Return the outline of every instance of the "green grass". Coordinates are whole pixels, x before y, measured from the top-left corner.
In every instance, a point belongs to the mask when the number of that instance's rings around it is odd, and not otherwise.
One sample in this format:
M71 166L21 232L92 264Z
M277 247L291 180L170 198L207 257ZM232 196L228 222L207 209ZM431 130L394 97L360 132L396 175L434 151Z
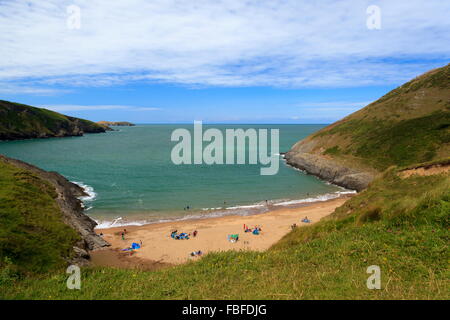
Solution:
M308 152L328 155L347 166L380 173L392 166L405 166L439 159L448 155L450 151L450 65L429 72L401 86L360 110L308 137L304 143L307 147ZM302 143L296 147L301 150Z
M56 196L55 188L28 170L22 169L7 163L0 159L0 267L3 271L2 280L7 279L5 269L10 276L47 272L65 264L63 257L68 257L71 253L73 244L79 239L78 233L62 222L62 215L55 201Z
M361 134L355 133L353 140L356 146L353 147L357 156L363 158L374 167L382 171L392 165L402 166L429 161L435 158L437 154L437 149L443 145L450 142L450 112L436 112L428 116L401 121L393 126L387 126Z
M54 136L60 134L61 131L65 131L70 134L73 130L76 122L80 128L86 132L99 132L103 130L101 126L93 122L87 120L70 117L45 109L2 100L0 100L0 139L23 138L31 138L45 136Z
M68 290L65 285L66 278L63 269L39 278L33 277L18 281L5 287L0 295L7 299L449 299L449 250L450 176L440 175L423 177L413 176L407 179L399 179L396 170L391 169L365 191L354 197L327 219L311 226L299 228L291 232L267 252L229 252L210 254L199 261L163 270L150 272L102 268L89 268L82 271L82 290ZM370 290L365 286L368 275L365 270L371 265L381 266L382 290Z
M14 170L1 168L0 197L6 199L0 203L0 220L6 227L0 226L0 253L3 263L0 269L0 298L7 299L445 299L450 299L449 245L450 241L450 175L414 176L403 179L398 176L399 170L432 165L448 165L450 148L450 64L419 77L392 91L374 103L306 139L313 152L322 154L379 172L379 176L367 189L350 199L330 216L314 225L299 228L291 232L266 252L226 252L209 254L199 261L162 270L149 272L106 268L83 268L81 290L68 290L65 284L67 277L57 257L66 254L73 239L62 234L66 231L57 216L51 191L26 173L14 174ZM382 290L370 290L366 288L367 268L372 265L381 266ZM36 274L20 278L14 277L14 269L19 266L25 270L36 270Z
M439 111L427 116L392 123L380 121L352 120L347 122L328 131L327 134L348 135L352 135L352 142L340 151L339 147L335 146L326 150L324 154L338 156L342 153L354 155L369 165L380 171L383 171L392 165L403 166L434 160L437 155L437 150L446 144L450 144L450 112L443 111Z
M324 153L324 154L329 155L336 155L340 154L341 150L340 150L339 146L333 146L335 147L328 148Z

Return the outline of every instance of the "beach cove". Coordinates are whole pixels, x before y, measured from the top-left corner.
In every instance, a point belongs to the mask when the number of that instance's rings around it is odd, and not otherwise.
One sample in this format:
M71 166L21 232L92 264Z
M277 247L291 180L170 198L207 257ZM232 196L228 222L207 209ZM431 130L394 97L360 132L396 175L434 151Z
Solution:
M130 268L157 269L164 266L181 264L193 260L197 260L202 257L191 256L191 252L202 251L202 256L212 252L218 252L232 250L240 251L244 250L263 251L268 249L293 229L290 227L295 224L299 227L310 225L329 215L352 196L343 194L340 198L306 204L298 207L270 207L268 212L249 216L228 216L158 223L139 226L127 226L96 230L97 234L102 234L103 238L111 244L110 248L91 252L93 264L97 266L108 266ZM171 237L171 232L175 230L191 234L189 240L176 240ZM250 228L261 227L260 235L255 235L250 232L244 232L244 224ZM133 251L122 251L134 242L143 244L141 248ZM239 234L239 240L233 243L228 240L228 235ZM301 223L306 216L311 222L309 223ZM198 235L193 238L192 233L197 229ZM125 228L125 241L121 238Z

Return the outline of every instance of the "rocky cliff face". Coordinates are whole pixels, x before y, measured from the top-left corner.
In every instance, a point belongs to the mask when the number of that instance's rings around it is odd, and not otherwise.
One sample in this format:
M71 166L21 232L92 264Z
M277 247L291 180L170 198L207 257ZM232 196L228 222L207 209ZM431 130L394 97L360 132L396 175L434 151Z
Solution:
M329 182L346 188L358 191L365 189L374 178L376 174L366 171L342 164L332 157L323 154L322 148L317 145L321 142L310 136L307 138L298 142L292 147L290 151L285 154L285 159L288 164L294 167L298 168Z
M0 140L12 140L36 138L62 137L73 136L81 136L85 133L100 133L105 132L105 128L102 126L90 121L82 119L66 116L49 110L6 101L0 99Z
M57 195L56 201L61 210L63 221L68 225L77 231L80 235L82 240L77 243L74 247L75 257L69 262L81 265L86 265L89 261L89 250L93 250L108 246L110 244L95 233L94 229L97 223L84 214L82 204L78 197L87 196L83 189L77 185L70 182L61 175L55 172L49 172L19 160L13 159L0 155L2 160L13 165L30 171L36 174L42 179L48 182L55 187Z
M437 160L447 156L450 151L450 64L441 68L432 70L416 78L393 90L374 102L354 113L326 127L295 144L285 156L288 164L304 170L325 180L352 189L361 190L367 187L374 177L392 166L403 167L414 164Z
M322 157L318 155L301 152L301 150L292 150L285 154L285 158L288 164L294 167L298 168L329 182L350 189L360 191L366 188L374 178L374 175L368 172L359 171L341 165L332 160Z

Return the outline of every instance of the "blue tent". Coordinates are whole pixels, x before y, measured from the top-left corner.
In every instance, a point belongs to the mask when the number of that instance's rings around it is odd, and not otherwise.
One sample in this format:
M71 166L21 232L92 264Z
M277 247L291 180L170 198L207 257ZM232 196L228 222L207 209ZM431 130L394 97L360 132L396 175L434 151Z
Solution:
M132 243L131 248L134 249L140 249L141 248L140 244L136 243Z

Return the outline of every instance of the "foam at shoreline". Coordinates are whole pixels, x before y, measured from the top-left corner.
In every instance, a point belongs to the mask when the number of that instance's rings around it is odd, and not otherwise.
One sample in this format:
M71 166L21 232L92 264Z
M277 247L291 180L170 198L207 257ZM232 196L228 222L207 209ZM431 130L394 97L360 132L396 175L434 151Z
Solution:
M343 191L339 191L322 195L300 199L287 199L269 200L267 204L263 203L257 203L250 205L235 206L223 208L204 208L196 214L196 213L180 217L162 218L157 218L153 220L138 219L134 220L127 220L126 216L117 218L113 220L94 220L98 223L96 229L105 229L113 227L134 226L139 226L169 222L214 218L226 216L247 216L261 214L277 208L286 207L299 207L319 202L323 202L339 198L343 196L356 193L356 191L343 189Z
M298 199L278 199L259 202L253 204L239 205L224 207L202 208L197 210L193 209L193 213L187 215L171 217L153 217L150 219L123 216L119 217L117 216L111 220L96 219L92 217L97 223L96 229L105 229L113 227L134 226L141 226L149 224L156 224L160 223L181 221L213 218L225 216L246 216L260 214L267 212L275 207L298 207L318 202L322 202L338 198L350 194L355 194L356 190L350 190L340 187L341 191L304 198ZM82 202L83 208L87 211L93 208L92 202L96 199L97 194L91 186L87 185L82 182L71 181L83 188L87 196L78 197Z
M82 201L82 205L86 212L87 211L91 209L92 209L92 205L88 206L90 204L96 199L97 195L97 194L92 187L83 183L84 182L70 181L73 183L81 187L83 191L88 195L79 197L78 199Z

